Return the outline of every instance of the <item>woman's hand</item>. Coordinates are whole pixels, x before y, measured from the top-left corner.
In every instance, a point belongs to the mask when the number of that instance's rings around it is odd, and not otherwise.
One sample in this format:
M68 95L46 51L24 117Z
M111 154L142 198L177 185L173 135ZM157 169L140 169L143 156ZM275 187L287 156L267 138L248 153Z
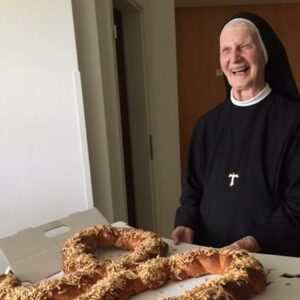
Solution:
M260 252L261 250L261 249L254 237L250 236L247 236L237 241L226 247L224 248L239 249L244 249L249 251L250 252Z
M189 243L193 243L194 235L195 234L194 230L188 227L181 226L177 226L173 231L171 235L174 245L180 244L182 242Z

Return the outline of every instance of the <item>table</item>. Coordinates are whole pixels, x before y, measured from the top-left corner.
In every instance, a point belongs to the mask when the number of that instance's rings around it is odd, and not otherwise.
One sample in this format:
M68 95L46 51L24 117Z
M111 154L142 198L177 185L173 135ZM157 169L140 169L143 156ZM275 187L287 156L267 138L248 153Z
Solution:
M263 265L268 274L268 285L265 291L261 294L253 296L250 300L300 300L300 278L290 278L280 277L284 273L300 274L300 258L281 256L261 254L253 254ZM131 297L132 300L158 300L170 296L182 294L185 290L189 290L196 285L204 282L202 281L219 276L217 275L209 275L198 278L194 278L178 282L171 282L164 286L156 290L146 291L138 295ZM183 243L175 247L172 242L168 238L163 240L169 244L170 249L169 251L170 255L185 251L191 250L197 247L196 245L187 244Z
M300 300L300 278L286 278L280 276L284 273L300 274L300 258L261 254L254 254L257 259L261 262L268 273L268 281L269 283L265 291L261 294L252 297L251 300ZM149 290L130 298L130 300L157 300L168 297L182 294L186 290L190 290L196 285L203 283L205 280L219 276L220 275L208 275L197 278L193 278L177 282L170 282L164 286L154 290ZM114 248L103 248L99 250L99 256L104 259L109 259L118 258L123 255L127 255L127 252ZM163 239L169 246L169 255L191 250L196 248L199 246L183 243L175 247L170 239ZM125 222L117 222L111 225L118 227L128 226ZM60 278L63 273L59 273L52 277L55 278Z
M255 254L255 256L263 265L265 269L269 273L268 278L269 284L266 289L262 294L253 297L253 300L265 300L269 299L276 300L300 300L300 278L287 278L280 276L284 273L300 274L300 258L281 256L261 254Z

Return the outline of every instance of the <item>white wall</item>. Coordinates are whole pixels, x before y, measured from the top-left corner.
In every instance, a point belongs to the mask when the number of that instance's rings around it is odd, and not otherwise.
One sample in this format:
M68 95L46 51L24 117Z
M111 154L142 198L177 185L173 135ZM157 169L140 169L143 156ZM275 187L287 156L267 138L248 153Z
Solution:
M0 208L1 216L0 236L8 235L22 228L43 223L92 206L92 200L83 113L80 77L78 71L73 23L71 0L0 0L0 80L1 84L0 95L0 135L1 139L0 156L1 161L0 174Z

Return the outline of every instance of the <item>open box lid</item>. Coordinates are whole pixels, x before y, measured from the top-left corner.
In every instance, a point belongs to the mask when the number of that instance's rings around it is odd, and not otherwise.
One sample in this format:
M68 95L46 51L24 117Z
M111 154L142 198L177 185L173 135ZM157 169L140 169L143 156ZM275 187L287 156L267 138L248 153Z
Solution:
M88 210L72 214L64 218L36 227L22 230L13 235L0 239L0 253L6 261L8 266L8 271L14 273L22 282L36 282L51 276L61 271L61 257L60 253L67 238L73 235L81 229L97 224L108 224L107 220L95 207Z

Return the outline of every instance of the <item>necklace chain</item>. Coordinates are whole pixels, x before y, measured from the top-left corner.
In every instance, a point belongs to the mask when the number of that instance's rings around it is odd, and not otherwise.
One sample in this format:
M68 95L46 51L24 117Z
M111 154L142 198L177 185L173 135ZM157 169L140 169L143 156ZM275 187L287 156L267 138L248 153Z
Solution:
M228 178L230 178L229 186L232 187L233 187L235 183L235 179L237 179L239 178L239 174L234 171L237 171L237 167L235 164L235 157L234 148L233 137L233 133L232 114L232 105L230 102L229 117L229 122L230 140L230 147L231 171L232 171L228 176Z

